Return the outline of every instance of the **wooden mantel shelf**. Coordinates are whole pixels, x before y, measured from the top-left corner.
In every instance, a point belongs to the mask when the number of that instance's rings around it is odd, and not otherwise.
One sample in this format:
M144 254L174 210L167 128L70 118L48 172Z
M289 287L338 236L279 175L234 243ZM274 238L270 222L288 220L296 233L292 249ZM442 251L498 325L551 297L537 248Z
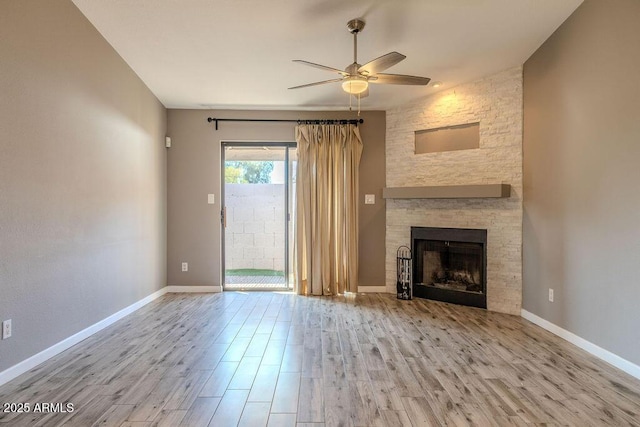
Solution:
M403 187L383 188L383 199L439 199L462 198L506 198L510 197L511 188L510 184L484 184L482 185L462 185L440 186Z

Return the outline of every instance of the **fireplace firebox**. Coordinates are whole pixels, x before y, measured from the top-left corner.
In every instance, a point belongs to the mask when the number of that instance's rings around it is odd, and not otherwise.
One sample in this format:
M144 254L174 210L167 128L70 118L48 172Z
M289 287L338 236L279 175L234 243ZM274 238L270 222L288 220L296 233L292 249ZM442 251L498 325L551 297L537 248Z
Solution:
M413 260L413 296L481 308L486 308L486 254L487 230L479 229L469 229L422 227L411 227L411 236Z

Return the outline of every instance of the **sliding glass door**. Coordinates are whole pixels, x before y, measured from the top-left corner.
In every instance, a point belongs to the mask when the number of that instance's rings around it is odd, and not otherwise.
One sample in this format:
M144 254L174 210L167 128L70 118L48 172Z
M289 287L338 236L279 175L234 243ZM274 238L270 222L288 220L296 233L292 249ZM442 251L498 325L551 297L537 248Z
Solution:
M223 282L225 290L290 290L293 285L291 268L292 264L293 220L296 151L294 143L222 142L222 153L222 249Z

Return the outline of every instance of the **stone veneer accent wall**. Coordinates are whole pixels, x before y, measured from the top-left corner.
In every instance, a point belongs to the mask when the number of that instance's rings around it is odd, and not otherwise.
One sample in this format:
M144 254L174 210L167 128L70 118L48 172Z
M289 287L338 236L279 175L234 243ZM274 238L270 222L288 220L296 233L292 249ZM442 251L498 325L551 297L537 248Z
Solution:
M388 292L395 293L396 267L396 250L401 245L410 245L410 226L419 226L487 229L487 305L489 310L519 315L521 310L522 288L522 128L523 119L522 67L516 67L468 84L464 84L403 106L387 111L386 152L386 186L391 187L507 183L512 185L511 197L503 199L419 199L401 200L387 199L386 204L386 284ZM414 155L414 131L474 122L479 122L480 149Z

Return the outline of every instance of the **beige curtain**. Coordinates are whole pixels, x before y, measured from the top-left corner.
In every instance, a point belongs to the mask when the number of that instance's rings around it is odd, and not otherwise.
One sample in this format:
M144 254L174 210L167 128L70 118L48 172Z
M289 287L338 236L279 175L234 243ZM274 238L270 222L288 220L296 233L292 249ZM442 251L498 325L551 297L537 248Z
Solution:
M363 147L358 128L354 125L298 125L295 130L297 144L296 211L295 269L297 293L307 295L331 295L357 291L358 255L358 169Z

